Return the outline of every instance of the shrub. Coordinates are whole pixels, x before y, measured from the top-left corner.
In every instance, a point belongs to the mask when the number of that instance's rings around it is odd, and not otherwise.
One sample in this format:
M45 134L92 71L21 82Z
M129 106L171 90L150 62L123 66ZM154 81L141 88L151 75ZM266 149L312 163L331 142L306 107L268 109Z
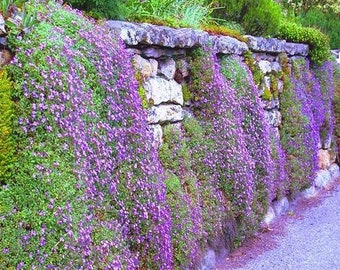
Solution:
M125 14L127 11L127 7L125 7L123 3L127 1L120 0L108 0L104 1L92 0L66 0L68 1L63 1L69 4L73 7L76 8L86 11L90 15L96 18L123 19L121 20L125 19Z
M192 0L188 1L180 0L164 0L166 1L151 0L147 1L131 0L126 1L122 0L116 1L112 0L108 1L101 1L93 0L89 1L81 0L70 0L66 2L76 7L86 11L91 15L97 17L102 17L110 19L118 19L123 20L147 22L155 24L166 25L173 27L186 27L199 28L200 24L204 23L210 20L211 9L209 5L203 5L203 0Z
M247 34L256 35L271 35L275 34L278 28L279 23L281 16L282 18L280 5L274 1L270 0L271 1L261 0L257 1L247 0L221 0L216 1L218 6L214 11L212 15L223 20L231 21L235 21L241 24Z
M277 37L288 40L288 41L305 43L310 46L309 58L310 56L311 61L317 64L320 64L325 61L329 57L330 53L330 45L328 36L316 29L302 26L296 23L287 21L283 19L280 24L278 32Z
M6 268L29 269L79 268L118 269L172 269L172 254L170 237L171 219L165 199L164 174L155 149L151 145L151 135L147 132L146 115L142 108L133 69L123 45L104 25L95 25L79 13L56 6L54 12L30 33L12 44L17 44L16 57L10 70L15 82L13 96L17 101L15 112L17 126L15 130L18 158L14 166L15 174L10 184L0 190L0 207L2 216L0 222L0 264Z
M15 151L16 145L13 136L13 132L14 124L13 126L14 110L14 103L11 99L12 91L12 83L9 78L6 70L1 70L0 73L0 186L10 182L13 173L11 169L15 161Z
M309 27L314 27L318 29L329 36L330 40L330 47L334 49L340 48L340 39L338 31L340 28L340 14L330 11L325 12L318 9L310 9L305 15L301 15L297 17L297 21L304 26Z

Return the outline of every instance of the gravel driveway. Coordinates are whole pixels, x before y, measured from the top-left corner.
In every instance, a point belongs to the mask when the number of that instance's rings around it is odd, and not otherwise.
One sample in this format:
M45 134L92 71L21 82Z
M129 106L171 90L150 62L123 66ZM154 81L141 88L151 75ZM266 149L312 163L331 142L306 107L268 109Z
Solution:
M226 259L221 264L218 270L232 269L257 270L286 270L290 269L299 270L340 270L340 187L338 179L329 190L321 191L317 197L309 200L304 200L294 206L287 215L274 223L272 228L259 234L245 246L235 251Z

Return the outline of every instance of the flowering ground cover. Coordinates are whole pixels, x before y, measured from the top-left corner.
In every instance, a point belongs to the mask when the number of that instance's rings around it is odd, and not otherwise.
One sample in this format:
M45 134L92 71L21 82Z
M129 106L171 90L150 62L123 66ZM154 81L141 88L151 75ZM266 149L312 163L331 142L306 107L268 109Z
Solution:
M331 105L334 86L330 80L333 72L331 64L327 62L311 71L308 62L298 59L292 61L293 71L285 74L285 88L281 96L281 110L284 120L281 129L281 142L266 123L254 77L242 58L227 56L218 58L211 47L197 49L192 52L190 66L190 79L187 84L187 95L193 102L194 118L184 119L182 126L164 126L164 143L158 150L153 146L140 96L138 83L130 61L131 57L120 40L102 24L94 22L68 7L55 6L51 0L50 6L37 6L42 20L29 33L9 41L17 51L11 65L0 73L1 114L0 158L0 265L10 269L174 269L195 268L205 248L235 247L257 228L271 200L298 191L311 183L316 171L317 146L320 135L324 140L332 134L334 126Z

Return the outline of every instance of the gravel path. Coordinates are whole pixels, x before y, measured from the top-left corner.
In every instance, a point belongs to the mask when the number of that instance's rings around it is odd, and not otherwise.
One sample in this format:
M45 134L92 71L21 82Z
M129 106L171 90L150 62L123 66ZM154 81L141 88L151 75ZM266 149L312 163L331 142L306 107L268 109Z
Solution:
M296 205L282 220L277 221L278 224L273 224L273 229L269 229L268 232L263 232L254 239L251 244L232 253L217 270L235 269L254 270L286 270L290 269L297 270L340 270L340 186L338 180L329 191L322 191L318 197L311 200L305 200Z

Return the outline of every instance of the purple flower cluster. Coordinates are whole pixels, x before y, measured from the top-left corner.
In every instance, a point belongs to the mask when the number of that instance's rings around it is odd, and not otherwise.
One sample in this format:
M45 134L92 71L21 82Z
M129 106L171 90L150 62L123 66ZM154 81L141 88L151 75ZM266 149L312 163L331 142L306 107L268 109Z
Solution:
M22 73L22 80L21 108L19 122L23 135L28 137L29 143L24 150L32 153L36 159L26 177L41 182L47 190L46 202L41 206L49 218L54 220L47 229L51 233L54 229L56 242L54 249L45 251L49 259L40 263L39 267L47 267L46 261L51 262L47 268L65 267L69 269L79 268L90 269L100 268L117 269L153 268L172 269L171 218L165 196L164 173L158 158L157 150L151 145L151 134L147 132L146 115L142 108L129 55L122 44L105 26L89 24L80 14L72 11L60 10L49 22L43 23L30 35L24 38L22 49L18 49L13 73ZM71 197L71 202L62 202L60 191ZM61 27L63 21L71 20L72 30ZM36 245L45 246L52 246L45 237ZM25 238L31 251L35 243ZM47 186L57 182L59 186L54 190ZM67 164L62 156L68 156ZM19 211L25 211L24 205ZM18 177L24 174L19 172Z
M209 48L199 50L196 54L191 64L197 73L193 73L193 80L192 89L196 100L194 104L196 116L205 126L207 139L212 142L205 156L205 166L211 172L215 185L219 187L223 191L226 198L231 201L232 207L235 217L247 219L252 216L252 211L251 207L253 202L254 188L254 163L248 150L242 125L242 121L244 117L242 110L239 110L239 102L236 95L235 90L230 87L222 73L215 53Z
M292 59L293 70L289 81L286 79L285 89L281 97L281 111L284 121L281 127L281 136L282 144L286 154L286 172L289 179L289 192L293 193L310 186L314 180L317 168L317 160L320 126L323 120L325 110L321 98L320 85L309 68L309 64L303 59Z
M319 81L321 89L321 95L320 93L321 98L319 102L323 101L322 108L324 109L324 113L323 122L320 121L320 135L321 139L322 147L326 147L327 143L330 139L333 133L335 124L335 119L332 105L334 96L334 88L335 88L333 76L334 72L334 67L332 61L326 61L319 66L313 66L313 70L318 81Z
M230 69L233 73L231 77L232 86L235 90L238 99L239 105L243 113L242 124L246 146L255 165L254 170L254 196L253 211L257 213L256 218L261 220L269 204L269 192L271 199L276 192L274 188L274 183L276 179L273 178L273 166L270 153L271 153L269 133L269 126L265 120L264 111L262 108L258 89L255 85L253 76L247 65L238 57L234 57L231 65L227 65L221 69Z

